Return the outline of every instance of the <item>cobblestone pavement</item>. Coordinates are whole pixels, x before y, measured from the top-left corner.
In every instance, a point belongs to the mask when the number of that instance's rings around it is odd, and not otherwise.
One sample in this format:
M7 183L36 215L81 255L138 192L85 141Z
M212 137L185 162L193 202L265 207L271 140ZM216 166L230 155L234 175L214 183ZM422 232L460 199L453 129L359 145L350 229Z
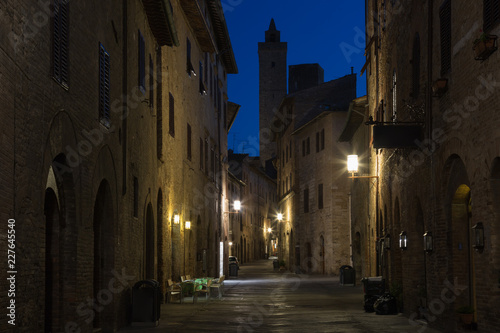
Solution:
M362 286L351 287L340 286L337 277L314 276L273 271L272 260L263 260L242 265L238 277L226 280L222 299L217 298L215 289L210 300L198 299L197 303L192 304L192 299L186 298L184 304L174 303L162 304L160 324L155 328L137 327L127 327L119 332L137 332L146 333L169 332L342 332L352 333L386 332L411 333L416 332L437 333L438 331L412 323L405 317L401 315L380 316L373 313L366 313L363 309L363 293Z

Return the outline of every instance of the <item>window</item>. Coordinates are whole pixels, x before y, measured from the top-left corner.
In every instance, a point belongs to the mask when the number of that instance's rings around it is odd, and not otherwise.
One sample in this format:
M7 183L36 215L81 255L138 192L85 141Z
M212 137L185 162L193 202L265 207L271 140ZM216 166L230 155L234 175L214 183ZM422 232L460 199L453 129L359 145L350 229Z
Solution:
M99 119L101 124L108 128L110 127L110 58L109 54L105 49L102 44L99 44Z
M324 150L325 148L325 132L323 128L321 131L320 137L321 135L321 150Z
M133 206L133 215L134 217L138 217L139 203L138 192L139 194L138 183L138 178L134 176L133 181L133 194L134 196L133 201L134 199Z
M320 133L318 132L316 132L316 152L319 152L320 150Z
M157 124L157 155L158 159L161 159L163 155L162 149L163 145L163 110L162 87L162 80L161 67L162 69L161 60L161 51L158 51L156 59L157 63L156 69L157 67L156 87L155 87L158 92L156 98L157 102L156 104Z
M323 209L323 184L319 184L318 187L318 209Z
M215 180L215 148L213 147L212 146L211 151L210 160L211 158L210 168L211 168L209 177L213 180Z
M209 53L205 52L205 62L204 66L205 70L204 77L204 83L208 82L207 81L208 75L208 54Z
M200 156L200 170L203 170L204 155L203 150L203 140L201 137L199 142Z
M500 0L483 0L483 16L484 22L483 31L488 34L500 21Z
M169 134L173 137L175 137L175 133L174 110L174 98L172 94L170 92L169 95Z
M420 89L420 40L419 35L420 34L416 33L414 39L413 45L412 64L412 97L416 99L419 95Z
M152 110L154 107L154 69L153 60L150 54L149 57L149 105Z
M303 158L305 156L306 148L306 143L304 139L302 142L302 154Z
M309 211L309 191L308 189L304 189L303 193L304 205L304 213L308 213Z
M451 0L445 0L441 6L439 14L440 22L440 31L441 53L441 74L445 74L451 70Z
M53 66L53 77L63 88L68 89L69 87L69 77L68 73L69 61L69 9L69 0L54 0L53 5L53 42L52 46Z
M205 95L207 94L203 79L203 64L200 60L199 65L199 71L200 75L199 80L199 92L201 95Z
M196 74L194 70L194 68L191 61L191 43L189 39L190 38L186 38L186 42L187 64L187 69L186 69L189 76L190 78L192 74L193 75L196 76Z
M192 138L191 127L189 123L188 122L187 127L187 159L190 160L192 159L192 143L191 136Z
M145 43L144 38L140 30L138 30L138 84L140 89L144 94L145 92Z
M306 150L306 154L309 155L310 153L310 137L308 137L307 140Z

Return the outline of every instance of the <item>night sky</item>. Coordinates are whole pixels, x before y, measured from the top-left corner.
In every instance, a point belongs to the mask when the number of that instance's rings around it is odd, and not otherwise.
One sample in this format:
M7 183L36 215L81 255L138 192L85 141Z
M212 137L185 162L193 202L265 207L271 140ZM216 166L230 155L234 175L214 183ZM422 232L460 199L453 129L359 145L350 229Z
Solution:
M358 77L365 62L364 52L365 42L365 25L364 0L341 1L337 0L312 0L308 1L288 0L222 0L225 15L239 71L239 74L228 75L229 100L242 106L228 137L228 147L240 153L245 152L253 155L258 149L255 144L258 133L259 91L258 42L264 42L264 32L268 29L271 18L275 20L276 28L281 31L281 42L288 42L287 66L306 63L319 63L324 70L325 82L350 74L352 65L358 74L357 87L357 97L366 95L366 76Z

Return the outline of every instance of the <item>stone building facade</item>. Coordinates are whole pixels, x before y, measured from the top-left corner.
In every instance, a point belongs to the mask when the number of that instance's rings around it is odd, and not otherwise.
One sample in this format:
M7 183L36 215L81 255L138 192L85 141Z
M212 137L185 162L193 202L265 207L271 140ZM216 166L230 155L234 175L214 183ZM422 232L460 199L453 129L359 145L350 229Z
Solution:
M233 255L237 256L239 260L243 264L250 261L266 258L272 253L272 238L276 237L273 225L275 226L277 207L276 202L277 198L276 193L276 182L271 171L262 167L259 157L251 157L246 154L236 154L229 150L229 168L230 176L235 179L231 181L235 193L239 193L239 199L234 198L241 201L241 212L234 219L231 237Z
M359 265L363 275L383 275L389 288L402 290L399 301L410 320L420 319L447 332L454 332L462 327L456 312L462 305L474 308L474 324L465 328L476 328L481 332L496 332L499 325L500 275L500 248L497 241L500 231L499 175L500 137L498 112L499 98L498 90L500 56L496 49L496 37L500 32L499 1L388 1L368 0L366 10L367 61L364 68L368 87L367 108L362 101L357 101L358 110L365 117L351 117L347 123L344 139L349 138L353 147L351 152L360 156L360 174L379 177L371 179L354 179L352 186L352 209L353 231L358 239L354 252L365 258Z
M278 173L278 198L279 210L283 215L283 220L279 222L279 231L280 260L284 260L289 269L302 272L333 275L338 273L341 266L350 264L350 241L348 183L343 162L343 156L350 147L349 143L337 143L338 138L344 126L350 101L356 96L356 75L352 74L341 78L289 94L284 98L278 111L281 116L275 118L276 127L281 129L276 135L278 154L276 162Z
M228 236L228 218L222 213L227 197L227 74L238 73L220 1L154 0L137 1L37 2L21 1L2 9L1 99L2 137L1 216L4 221L14 221L15 235L15 327L2 320L0 331L29 332L96 331L113 332L131 322L131 288L138 281L152 278L158 280L163 293L168 277L178 281L183 274L216 276L227 273ZM13 298L5 294L0 296L0 304L5 310ZM2 224L0 237L7 242L7 224ZM180 224L174 223L176 214L180 215ZM1 285L7 287L5 278Z

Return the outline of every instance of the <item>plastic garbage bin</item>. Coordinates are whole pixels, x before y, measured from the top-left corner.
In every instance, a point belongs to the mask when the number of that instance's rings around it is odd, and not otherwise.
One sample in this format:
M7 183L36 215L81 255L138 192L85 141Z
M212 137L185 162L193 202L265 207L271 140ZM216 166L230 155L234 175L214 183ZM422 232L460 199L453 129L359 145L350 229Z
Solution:
M139 281L132 287L132 326L158 326L160 315L160 308L161 294L159 281L152 280L145 280Z
M238 265L236 263L233 263L229 264L229 276L232 276L237 277L238 275Z
M347 265L343 265L340 269L340 285L347 286L355 286L355 269L351 266Z
M380 275L376 277L365 277L362 279L364 290L364 308L366 312L374 312L374 304L378 299L378 298L384 294L385 290L385 280Z
M278 268L279 270L279 263L278 259L274 259L273 262L273 269L277 270Z

